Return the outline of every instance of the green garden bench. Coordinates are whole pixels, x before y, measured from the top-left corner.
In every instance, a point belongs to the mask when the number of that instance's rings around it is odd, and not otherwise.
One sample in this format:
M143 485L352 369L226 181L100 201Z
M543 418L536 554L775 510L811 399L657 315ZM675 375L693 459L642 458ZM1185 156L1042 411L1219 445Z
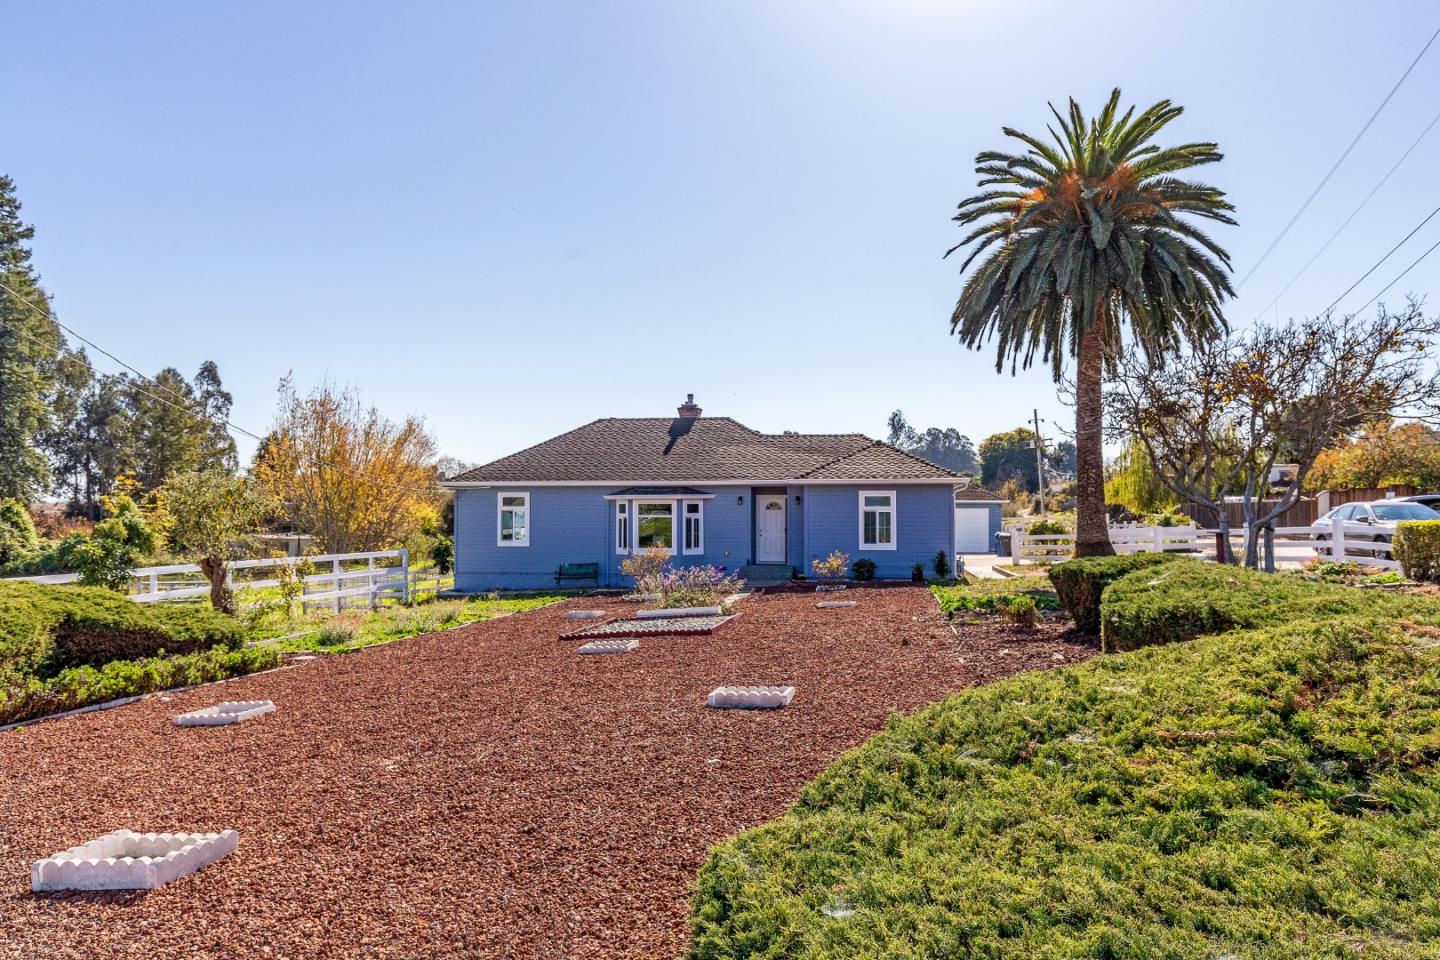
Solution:
M557 586L562 586L567 581L579 581L584 580L593 581L598 587L599 577L599 563L568 563L560 565L555 575Z

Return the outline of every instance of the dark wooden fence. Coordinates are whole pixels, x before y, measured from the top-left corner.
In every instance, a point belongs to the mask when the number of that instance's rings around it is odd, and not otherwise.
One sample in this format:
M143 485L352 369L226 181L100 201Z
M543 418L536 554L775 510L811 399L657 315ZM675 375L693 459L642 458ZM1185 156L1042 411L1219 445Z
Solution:
M1275 526L1307 526L1314 523L1319 514L1315 499L1302 498L1278 516L1275 521ZM1224 504L1229 526L1233 529L1243 528L1245 522L1243 504L1238 502L1228 502ZM1184 504L1181 509L1200 526L1209 527L1213 525L1213 517L1193 504ZM1261 501L1257 504L1257 514L1262 514L1273 508L1280 500L1273 499Z
M1345 503L1379 500L1417 495L1423 490L1404 483L1381 488L1361 488L1346 490L1327 491L1330 509Z

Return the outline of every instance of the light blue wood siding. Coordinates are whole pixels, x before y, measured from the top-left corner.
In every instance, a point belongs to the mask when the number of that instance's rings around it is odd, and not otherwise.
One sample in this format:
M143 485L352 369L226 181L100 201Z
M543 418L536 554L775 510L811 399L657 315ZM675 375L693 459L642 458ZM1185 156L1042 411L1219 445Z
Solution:
M811 560L822 558L836 548L849 555L851 562L863 557L875 561L877 577L884 579L909 579L914 563L924 563L928 575L931 570L931 562L938 551L950 552L953 544L953 491L951 485L887 486L881 482L862 486L808 486L803 496L804 518L804 553L802 570L809 574ZM894 490L897 504L895 550L864 550L860 542L859 495L861 490Z

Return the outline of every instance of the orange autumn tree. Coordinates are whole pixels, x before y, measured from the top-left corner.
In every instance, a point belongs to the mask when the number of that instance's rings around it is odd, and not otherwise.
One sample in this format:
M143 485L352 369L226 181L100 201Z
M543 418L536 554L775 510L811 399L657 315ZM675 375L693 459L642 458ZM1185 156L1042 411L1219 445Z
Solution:
M325 383L305 395L299 394L288 379L282 382L277 422L256 453L253 475L281 504L288 519L301 531L315 536L327 552L343 553L392 548L436 516L443 492L436 486L436 445L419 418L409 417L398 423L385 418L374 406L367 407L352 388L338 389Z
M1367 426L1357 435L1346 439L1322 452L1316 459L1305 485L1309 491L1377 488L1401 484L1429 490L1440 486L1440 436L1435 429L1422 423L1381 421Z

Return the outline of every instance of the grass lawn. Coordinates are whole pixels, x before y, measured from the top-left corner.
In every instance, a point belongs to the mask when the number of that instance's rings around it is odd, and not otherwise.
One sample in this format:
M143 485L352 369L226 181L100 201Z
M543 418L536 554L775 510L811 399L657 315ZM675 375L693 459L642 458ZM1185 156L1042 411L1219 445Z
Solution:
M995 613L1011 597L1028 596L1034 600L1037 608L1044 611L1054 611L1060 608L1057 596L1048 580L1028 578L1021 580L975 580L964 583L935 583L930 587L943 613L952 618L964 613Z
M386 605L375 611L351 611L340 614L324 614L298 619L289 618L283 609L272 608L260 611L251 618L254 641L282 653L324 652L339 653L446 629L464 624L542 607L566 599L561 593L529 596L502 597L491 595L466 599L426 601L412 606Z

